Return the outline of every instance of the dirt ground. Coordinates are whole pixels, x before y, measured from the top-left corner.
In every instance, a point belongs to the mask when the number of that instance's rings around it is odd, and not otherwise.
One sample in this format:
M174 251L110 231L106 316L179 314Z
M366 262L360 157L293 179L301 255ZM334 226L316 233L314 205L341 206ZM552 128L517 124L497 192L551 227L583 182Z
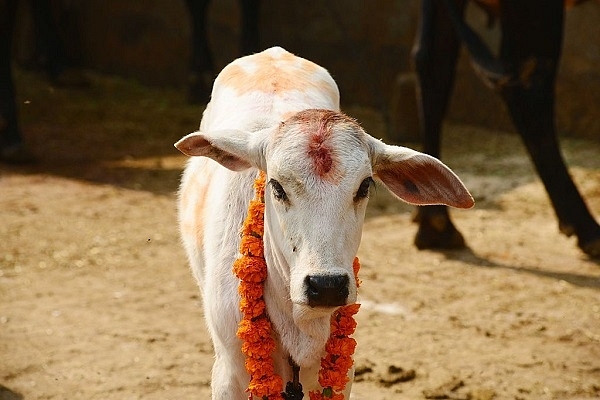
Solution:
M185 157L178 155L171 143L198 126L201 107L186 105L182 91L151 89L121 79L91 75L92 87L79 90L52 88L34 74L18 73L23 131L41 163L25 169L0 165L0 400L35 399L209 399L212 349L202 318L199 294L179 242L176 219L175 193ZM474 210L452 212L456 223L466 236L470 249L450 252L419 251L411 244L417 227L410 221L413 208L396 202L380 187L372 197L359 254L362 262L356 357L357 373L352 399L600 399L600 264L585 257L575 246L575 240L560 235L545 193L517 137L505 133L464 126L446 126L444 159L463 179L478 201ZM574 176L595 215L600 217L600 143L563 139L563 149ZM358 118L376 138L386 135L376 114L354 108L345 111Z

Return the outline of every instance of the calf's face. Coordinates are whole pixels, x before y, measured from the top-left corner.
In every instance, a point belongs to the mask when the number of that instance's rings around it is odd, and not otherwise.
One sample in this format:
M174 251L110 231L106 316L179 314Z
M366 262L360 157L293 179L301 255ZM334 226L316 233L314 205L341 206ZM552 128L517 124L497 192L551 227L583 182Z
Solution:
M386 145L365 133L355 121L341 113L328 110L306 110L296 114L276 126L253 133L240 131L196 132L185 137L175 144L177 148L187 155L210 157L231 170L238 171L253 167L266 171L268 185L265 191L265 252L276 262L269 266L269 273L276 275L283 286L287 286L295 314L309 318L331 312L334 307L356 302L356 283L353 275L352 264L358 249L370 187L375 180L380 182L398 197L412 204L443 204L467 209L473 205L473 199L460 180L444 164L432 157L403 147Z
M289 284L289 296L295 308L309 307L331 312L331 308L356 302L356 286L352 268L354 258L358 249L369 191L374 178L365 133L356 122L342 114L325 110L306 110L295 115L280 125L265 149L268 189L265 196L266 208L265 217L267 241L279 260L284 260L280 273Z

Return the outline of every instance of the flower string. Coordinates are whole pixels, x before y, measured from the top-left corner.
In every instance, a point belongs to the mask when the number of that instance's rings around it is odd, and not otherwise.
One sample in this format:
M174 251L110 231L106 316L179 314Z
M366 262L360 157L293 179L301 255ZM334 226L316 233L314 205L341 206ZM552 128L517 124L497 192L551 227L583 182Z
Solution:
M242 227L240 249L241 257L234 262L233 269L234 273L240 280L238 291L241 297L240 304L242 319L238 326L237 335L242 341L242 351L246 358L245 367L250 376L250 382L247 389L250 399L254 396L263 400L283 400L283 380L275 371L272 355L276 346L272 333L272 326L267 314L264 299L264 283L267 277L267 266L264 257L263 235L264 231L264 199L265 175L262 171L254 183L256 196L250 203L247 216ZM321 360L321 366L318 379L319 383L324 389L320 391L313 391L309 393L310 400L330 399L335 400L344 400L343 391L349 380L347 374L353 363L352 357L357 343L351 336L356 328L356 322L353 317L358 311L360 304L350 304L339 308L332 314L330 327L331 333L325 347L326 354ZM359 259L355 257L353 267L357 288L360 284L358 273L360 266Z
M272 354L275 349L275 342L271 334L271 323L266 313L266 308L263 296L264 285L267 275L267 270L262 239L264 232L264 197L265 175L262 171L254 184L256 196L250 203L246 219L243 224L240 251L242 256L235 261L233 267L234 273L240 280L238 291L241 297L240 306L242 317L237 330L237 335L242 341L242 352L246 357L245 366L250 376L250 381L247 390L250 394L264 400L282 399L283 379L275 373Z
M318 378L319 383L324 389L321 391L313 391L309 392L309 396L310 400L344 400L343 390L350 379L348 376L348 370L353 366L353 361L352 356L355 350L356 342L354 338L350 337L354 332L357 325L354 316L360 308L360 304L355 303L340 307L333 314L331 318L330 329L330 336L327 341L325 349L327 354L321 359L321 366ZM359 259L356 256L353 263L353 269L357 287L359 287L361 282L358 278L358 274L360 267Z

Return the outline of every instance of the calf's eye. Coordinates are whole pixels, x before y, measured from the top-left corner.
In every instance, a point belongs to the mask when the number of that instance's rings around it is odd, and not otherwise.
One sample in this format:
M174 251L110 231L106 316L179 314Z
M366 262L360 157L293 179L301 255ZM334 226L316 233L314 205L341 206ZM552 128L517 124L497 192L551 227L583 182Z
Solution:
M368 177L363 180L360 185L354 197L354 201L356 202L360 200L368 197L369 193L370 186L375 183L371 177Z
M288 198L286 193L282 187L280 183L273 179L272 178L269 182L269 183L272 189L273 195L277 200L282 201L288 201Z

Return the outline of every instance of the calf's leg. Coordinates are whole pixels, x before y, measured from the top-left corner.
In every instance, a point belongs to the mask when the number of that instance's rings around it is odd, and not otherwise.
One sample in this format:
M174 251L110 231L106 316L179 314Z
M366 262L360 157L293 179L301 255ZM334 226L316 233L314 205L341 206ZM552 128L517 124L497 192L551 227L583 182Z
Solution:
M216 355L212 371L211 380L212 400L246 400L248 397L246 393L246 386L242 384L239 368L244 366L244 357L232 357L227 353L222 353L216 352ZM232 351L232 349L228 349L227 351ZM245 374L244 370L242 373Z

